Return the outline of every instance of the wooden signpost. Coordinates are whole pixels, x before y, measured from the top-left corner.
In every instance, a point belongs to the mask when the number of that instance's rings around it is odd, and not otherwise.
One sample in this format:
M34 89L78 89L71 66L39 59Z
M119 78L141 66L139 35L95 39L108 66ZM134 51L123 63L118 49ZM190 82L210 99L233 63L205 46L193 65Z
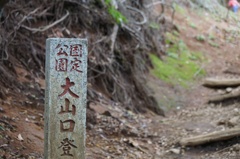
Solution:
M85 149L86 105L87 79L87 39L65 38L51 38L46 40L46 79L45 102L45 128L44 151L44 159L85 159Z

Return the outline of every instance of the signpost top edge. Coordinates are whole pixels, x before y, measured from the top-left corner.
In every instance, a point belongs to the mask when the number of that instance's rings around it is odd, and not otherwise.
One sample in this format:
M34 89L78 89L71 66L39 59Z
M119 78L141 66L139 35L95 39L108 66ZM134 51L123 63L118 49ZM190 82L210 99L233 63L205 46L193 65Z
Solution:
M67 40L72 41L77 40L87 42L87 38L47 38L47 41L56 40L56 41L63 40Z

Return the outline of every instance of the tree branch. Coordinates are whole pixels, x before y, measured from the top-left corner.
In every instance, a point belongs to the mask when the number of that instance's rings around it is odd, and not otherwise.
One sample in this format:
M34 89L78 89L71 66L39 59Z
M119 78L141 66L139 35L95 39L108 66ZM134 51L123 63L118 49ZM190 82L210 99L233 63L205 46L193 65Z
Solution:
M60 19L51 24L44 27L36 28L31 28L27 26L23 25L20 26L28 30L33 32L34 33L39 32L43 32L51 28L61 22L65 20L69 15L69 11L67 11L67 13Z
M137 24L138 25L142 25L146 23L147 22L147 18L145 14L143 14L145 13L140 10L136 8L134 8L130 6L126 6L127 9L132 10L136 12L140 13L143 18L144 19L140 22L134 21L133 23Z

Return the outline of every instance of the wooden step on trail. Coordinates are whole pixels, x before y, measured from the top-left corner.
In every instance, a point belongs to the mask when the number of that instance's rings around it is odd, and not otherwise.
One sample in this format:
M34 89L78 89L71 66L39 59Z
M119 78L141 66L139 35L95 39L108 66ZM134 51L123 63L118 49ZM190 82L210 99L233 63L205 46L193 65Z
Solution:
M207 134L197 136L193 137L185 138L181 139L179 143L183 146L195 146L212 142L220 141L230 139L234 137L240 136L240 128L235 128L231 129L222 131L214 132Z

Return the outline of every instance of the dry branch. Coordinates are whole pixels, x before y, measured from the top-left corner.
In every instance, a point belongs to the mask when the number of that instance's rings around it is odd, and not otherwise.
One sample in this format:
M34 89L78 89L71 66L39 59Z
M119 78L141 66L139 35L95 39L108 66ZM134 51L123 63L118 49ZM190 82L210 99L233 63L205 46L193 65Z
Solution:
M27 19L28 19L30 15L34 14L42 8L40 7L39 7L34 10L30 12L25 16L24 16L20 22L18 24L19 28L23 22Z
M159 4L165 4L165 1L164 0L160 0L160 1L153 2L147 5L144 5L145 8L149 8Z
M138 31L135 30L124 24L121 24L123 29L127 30L129 33L139 41L139 43L144 43L144 41L140 36L138 32Z
M8 60L9 56L9 55L5 47L5 50L0 50L1 51L0 54L0 61Z
M240 85L240 79L220 79L210 78L206 78L203 84L204 86L209 87L223 87L236 86Z
M130 6L126 6L127 9L137 12L140 14L141 14L141 15L143 19L141 22L134 21L133 23L137 24L138 25L142 25L147 23L147 18L144 12L136 8Z
M34 46L32 41L30 41L30 44L32 52L33 59L35 60L39 67L40 69L41 65L41 61L37 58L37 51Z
M210 102L218 102L223 101L229 99L240 97L240 90L239 90L232 92L232 93L220 95L215 96L210 98L209 101Z
M118 31L119 28L117 24L115 24L113 28L113 31L111 37L111 46L110 50L111 48L110 52L111 56L113 54L114 48L115 43Z
M23 25L20 26L28 30L33 32L34 33L39 32L43 32L53 27L59 23L63 21L69 16L69 12L67 10L67 12L63 17L51 24L44 27L36 28L31 28L27 26Z
M194 146L203 144L212 142L225 140L230 139L234 137L240 136L240 128L233 128L235 129L231 129L223 131L215 132L203 135L195 136L196 137L185 138L181 140L180 141L179 143L183 146Z

